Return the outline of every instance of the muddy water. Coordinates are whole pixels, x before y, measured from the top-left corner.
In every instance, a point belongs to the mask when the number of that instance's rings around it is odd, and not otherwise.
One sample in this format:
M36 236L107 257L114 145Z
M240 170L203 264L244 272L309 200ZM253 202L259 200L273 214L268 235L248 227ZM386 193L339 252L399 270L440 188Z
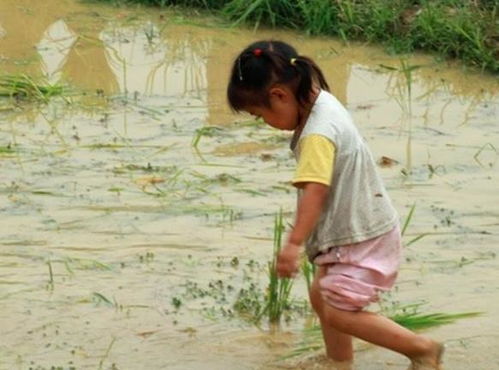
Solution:
M408 64L421 66L413 72L411 97L402 73L381 66L401 67L399 59L372 48L281 32L233 30L209 18L155 10L111 8L65 0L29 1L0 0L0 71L9 74L23 73L72 87L65 100L54 98L47 104L12 103L9 99L0 100L0 305L0 369L194 369L268 369L317 365L307 354L284 362L281 358L299 345L311 317L296 315L277 332L264 323L258 328L230 312L237 291L253 283L264 290L266 263L271 255L273 216L281 207L290 223L296 196L288 184L294 165L287 149L287 135L269 129L247 117L235 117L226 109L224 94L228 70L234 55L255 38L283 38L317 60L324 70L336 96L347 105L377 158L388 157L390 165L379 168L403 219L415 203L415 210L405 236L406 243L424 236L407 247L398 285L386 304L422 303L422 312L484 312L481 316L426 331L448 345L446 361L448 369L499 369L498 276L499 212L499 140L497 79L422 56L410 58ZM356 369L405 369L408 361L392 353L357 342ZM307 296L302 277L296 281L293 294L299 302Z

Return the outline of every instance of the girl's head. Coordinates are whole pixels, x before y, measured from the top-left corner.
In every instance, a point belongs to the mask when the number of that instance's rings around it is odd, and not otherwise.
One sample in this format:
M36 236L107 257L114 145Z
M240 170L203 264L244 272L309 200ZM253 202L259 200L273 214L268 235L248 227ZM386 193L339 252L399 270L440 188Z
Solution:
M256 109L273 110L273 98L282 91L289 92L300 109L310 104L311 94L316 87L329 91L329 87L319 67L308 57L300 56L292 46L281 41L258 41L248 46L236 59L233 65L227 92L229 104L234 111L247 111L251 113Z

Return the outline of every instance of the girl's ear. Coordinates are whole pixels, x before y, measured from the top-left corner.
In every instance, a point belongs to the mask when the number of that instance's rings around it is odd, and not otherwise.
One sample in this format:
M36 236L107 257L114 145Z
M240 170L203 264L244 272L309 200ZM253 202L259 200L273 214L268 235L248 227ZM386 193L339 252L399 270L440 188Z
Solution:
M269 91L269 95L271 99L274 98L276 98L281 101L289 99L290 95L291 92L287 89L279 86L273 86Z

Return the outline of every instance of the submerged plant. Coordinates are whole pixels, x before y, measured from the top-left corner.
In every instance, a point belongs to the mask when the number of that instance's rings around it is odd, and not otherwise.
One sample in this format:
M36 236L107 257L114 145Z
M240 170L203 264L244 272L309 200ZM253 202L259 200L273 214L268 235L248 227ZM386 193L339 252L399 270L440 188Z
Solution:
M8 75L0 76L0 97L8 97L23 100L21 99L46 103L51 97L64 95L64 87L59 84L51 84L46 81L41 80L36 82L32 77L22 74L20 75Z

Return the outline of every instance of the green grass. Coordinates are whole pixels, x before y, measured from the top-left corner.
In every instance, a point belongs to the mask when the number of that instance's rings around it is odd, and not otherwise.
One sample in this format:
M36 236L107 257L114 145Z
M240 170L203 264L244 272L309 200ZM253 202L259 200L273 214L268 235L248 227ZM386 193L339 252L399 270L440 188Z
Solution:
M383 44L390 52L403 53L419 50L425 50L434 52L445 57L456 58L481 69L497 73L499 69L498 15L499 5L493 0L470 1L466 0L396 0L390 1L376 0L256 0L249 2L244 0L100 0L118 5L134 3L158 6L178 6L202 8L214 11L232 22L234 26L246 23L256 28L263 25L296 29L312 35L326 35L339 37L345 40L359 40Z
M100 0L101 2L105 2L117 6L121 6L131 4L135 4L139 3L148 6L158 6L162 7L169 6L175 6L190 7L212 9L217 9L225 5L227 1L223 0ZM87 2L92 2L97 0L87 0Z
M47 103L53 96L62 96L65 91L63 86L59 84L51 84L46 81L42 80L37 81L28 75L22 74L18 75L8 75L0 76L0 97L6 97L29 101L42 102Z

